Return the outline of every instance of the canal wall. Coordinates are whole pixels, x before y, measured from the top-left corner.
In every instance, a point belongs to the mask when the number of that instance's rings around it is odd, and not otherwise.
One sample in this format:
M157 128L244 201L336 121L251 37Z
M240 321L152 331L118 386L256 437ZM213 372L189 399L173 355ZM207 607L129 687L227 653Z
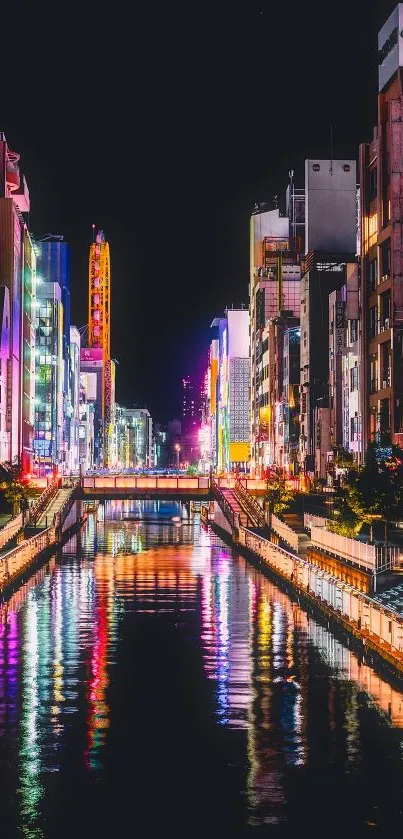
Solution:
M53 552L66 541L75 530L81 527L86 517L82 510L82 502L74 499L69 510L64 511L66 515L56 514L52 525L31 535L14 548L0 555L0 596L6 593L9 588L16 584L46 555Z
M343 626L363 641L366 647L374 650L403 675L403 620L391 610L375 602L352 586L344 583L306 560L288 552L243 527L239 527L234 540L238 544L258 557L273 570L293 586L295 590L307 596L323 609L326 615L338 620Z
M309 603L316 606L327 618L335 621L350 635L360 642L366 652L372 651L384 660L401 678L403 674L403 619L390 609L376 602L353 586L343 582L302 557L285 550L271 541L240 525L235 530L231 529L230 540L244 552L258 559L260 564L268 569L285 582L299 595ZM222 528L221 516L217 512L218 504L215 504L214 522L209 522L228 541L228 527Z

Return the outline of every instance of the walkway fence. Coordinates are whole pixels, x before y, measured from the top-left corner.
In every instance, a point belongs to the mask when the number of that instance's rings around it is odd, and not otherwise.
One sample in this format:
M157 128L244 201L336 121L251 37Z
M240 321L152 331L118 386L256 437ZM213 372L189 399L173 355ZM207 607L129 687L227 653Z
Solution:
M20 545L0 557L0 589L11 583L15 579L26 569L30 566L35 557L46 548L52 546L56 541L56 531L54 527L50 527L36 535L23 541Z
M310 514L312 513L306 512L308 513L304 513L304 528L310 530L312 526L321 527L327 527L328 519L321 516Z
M10 520L0 531L0 551L22 528L24 523L23 514L21 513L15 517Z
M239 527L238 542L257 556L272 569L301 589L318 599L339 615L349 620L361 633L366 632L368 636L387 645L390 649L403 654L403 618L399 616L391 609L375 602L351 586L341 581L302 558L288 552L266 539L243 527Z
M343 558L372 573L388 570L403 565L403 553L400 547L392 546L375 546L333 533L325 528L311 525L311 539L313 544L321 548L334 556Z
M271 529L287 544L294 550L298 553L299 547L299 537L297 533L279 518L273 514L271 516Z

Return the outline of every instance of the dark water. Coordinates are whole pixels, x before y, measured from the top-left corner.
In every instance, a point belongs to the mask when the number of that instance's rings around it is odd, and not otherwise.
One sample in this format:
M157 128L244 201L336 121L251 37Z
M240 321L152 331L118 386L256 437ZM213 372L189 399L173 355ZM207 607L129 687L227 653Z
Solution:
M174 524L170 519L181 511L176 506L115 502L106 506L105 521L91 515L85 529L0 609L0 837L135 837L352 836L400 836L403 828L403 695L385 678L365 664L330 632L195 520Z

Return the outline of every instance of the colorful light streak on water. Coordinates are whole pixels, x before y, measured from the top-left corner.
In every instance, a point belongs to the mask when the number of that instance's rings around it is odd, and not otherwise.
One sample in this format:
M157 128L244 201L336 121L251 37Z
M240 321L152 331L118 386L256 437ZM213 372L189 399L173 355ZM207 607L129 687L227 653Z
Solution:
M53 837L125 835L129 823L140 836L155 836L172 829L179 835L198 835L197 828L213 835L260 835L260 830L295 832L321 828L334 801L343 801L356 836L376 828L398 831L401 826L400 792L403 775L403 696L398 688L358 656L325 625L306 613L283 592L193 519L174 526L168 521L173 509L136 504L108 504L98 523L91 514L85 529L0 608L0 818L4 836L43 839ZM124 519L131 514L161 515L161 522ZM344 808L339 806L326 830L340 826Z

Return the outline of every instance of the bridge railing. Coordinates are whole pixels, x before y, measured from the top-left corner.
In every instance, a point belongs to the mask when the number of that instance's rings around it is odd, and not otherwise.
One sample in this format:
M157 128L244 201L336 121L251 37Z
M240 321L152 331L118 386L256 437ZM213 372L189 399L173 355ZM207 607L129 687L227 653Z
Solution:
M231 506L228 502L220 486L217 481L213 477L211 484L212 492L227 520L230 524L233 529L238 528L240 523L239 513L233 510Z
M264 528L266 525L264 511L255 498L251 496L245 486L241 481L237 480L235 484L234 491L237 498L241 505L245 510L257 527Z
M104 490L114 490L125 489L137 491L162 490L175 490L177 489L186 491L203 489L208 491L210 484L209 477L205 476L201 477L173 476L168 477L152 476L122 476L117 475L113 476L83 476L82 481L83 489Z

